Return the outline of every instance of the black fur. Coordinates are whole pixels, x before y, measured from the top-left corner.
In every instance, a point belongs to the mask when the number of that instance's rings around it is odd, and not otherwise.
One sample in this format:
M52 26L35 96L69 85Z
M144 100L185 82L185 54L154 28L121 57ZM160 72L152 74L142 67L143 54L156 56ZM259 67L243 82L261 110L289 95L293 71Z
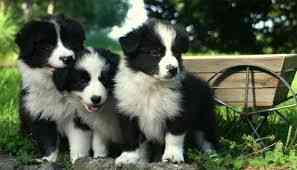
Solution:
M89 74L86 70L78 69L73 65L72 67L59 68L54 71L53 75L53 79L54 83L59 91L82 91L88 84L90 79L90 75ZM99 78L100 82L110 91L108 92L112 92L113 87L114 83L113 78L115 75L117 71L119 59L119 56L116 54L106 49L98 48L97 47L96 52L100 55L97 57L103 57L106 61L107 66L108 64L108 69L104 70ZM91 52L86 49L85 49L81 56L85 55Z
M180 81L181 87L174 88L168 87L171 91L175 91L181 93L182 97L181 103L176 103L182 107L177 117L165 119L166 128L164 134L169 132L174 135L178 135L198 131L202 131L205 135L206 140L210 142L216 146L218 139L216 131L216 121L215 117L213 92L207 83L199 78L188 73L184 69L181 54L187 52L189 45L189 41L186 32L180 27L171 25L167 23L163 23L175 30L176 36L171 48L171 52L178 62L180 71L184 74L183 78L175 80L167 80L170 81ZM128 68L134 71L135 73L140 72L153 77L159 70L159 62L165 54L166 49L161 40L154 27L159 21L153 19L148 21L143 25L120 38L119 41L123 50ZM123 133L126 137L126 141L130 144L129 150L138 148L140 143L149 139L143 139L144 136L138 125L138 117L130 118L128 113L121 112L121 106L117 105L120 116ZM164 114L166 114L166 110L164 110Z
M83 50L83 44L85 37L83 28L78 22L62 15L50 15L37 20L30 21L24 25L20 31L16 34L15 42L19 48L19 59L27 68L24 70L20 70L22 75L26 71L32 71L36 68L47 70L49 67L49 59L57 45L58 39L57 29L53 21L58 25L59 29L60 39L65 47L74 52L74 55L79 56L80 51ZM32 100L28 101L26 97L31 93L30 88L35 85L36 82L32 83L27 81L26 87L22 86L20 96L20 107L21 130L22 134L29 136L40 149L42 156L49 156L52 152L56 150L59 145L60 135L58 131L56 122L53 120L41 118L43 114L47 114L50 115L51 113L33 113L27 106ZM30 79L30 75L23 75L23 82ZM43 93L44 91L41 87L40 91L35 93ZM45 74L44 77L48 78L50 74ZM49 78L47 83L51 83L51 78ZM39 117L34 116L32 115L39 115ZM33 100L40 100L37 98ZM44 85L40 84L40 87Z
M61 39L66 48L72 49L76 54L83 49L83 43L85 39L85 34L83 29L81 25L77 22L62 15L51 15L42 18L39 20L34 20L29 22L24 25L22 29L18 32L15 39L15 43L18 45L20 53L19 58L31 67L34 68L41 68L47 65L47 61L52 51L56 47L57 41L57 35L55 25L49 21L54 20L60 27L60 33Z

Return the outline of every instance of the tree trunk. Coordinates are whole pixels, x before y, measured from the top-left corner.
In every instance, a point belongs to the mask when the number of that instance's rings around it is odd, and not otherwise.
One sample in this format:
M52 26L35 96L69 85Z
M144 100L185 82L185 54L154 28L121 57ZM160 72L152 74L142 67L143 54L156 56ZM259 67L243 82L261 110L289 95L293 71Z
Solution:
M55 4L55 0L49 0L48 6L47 9L47 13L50 14L54 14Z

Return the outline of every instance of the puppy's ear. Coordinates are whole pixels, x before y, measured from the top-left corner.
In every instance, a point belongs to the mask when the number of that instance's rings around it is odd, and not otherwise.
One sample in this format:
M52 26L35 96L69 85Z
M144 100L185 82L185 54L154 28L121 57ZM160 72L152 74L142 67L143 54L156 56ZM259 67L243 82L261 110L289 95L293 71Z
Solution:
M139 27L141 28L136 29L122 37L119 38L119 42L121 46L124 53L125 54L130 54L136 51L137 47L138 47L141 40L141 39L143 32L144 27Z
M178 48L181 53L186 53L188 51L189 47L189 40L188 33L184 30L180 28L177 28L177 33L176 40L175 44L177 48Z
M98 49L100 50L99 53L99 54L105 58L108 64L111 68L117 68L118 64L119 64L119 59L120 59L118 54L111 52L110 50L104 49Z
M53 72L53 76L52 78L55 85L57 89L61 92L67 90L67 84L69 76L70 70L70 68L58 68Z
M17 33L15 38L15 42L18 46L20 50L20 56L23 57L29 56L32 54L34 47L35 43L36 44L46 36L46 30L43 28L47 28L50 29L50 28L54 29L54 26L51 24L46 22L38 21L31 21L24 25L22 29ZM42 32L43 30L44 32L44 33Z

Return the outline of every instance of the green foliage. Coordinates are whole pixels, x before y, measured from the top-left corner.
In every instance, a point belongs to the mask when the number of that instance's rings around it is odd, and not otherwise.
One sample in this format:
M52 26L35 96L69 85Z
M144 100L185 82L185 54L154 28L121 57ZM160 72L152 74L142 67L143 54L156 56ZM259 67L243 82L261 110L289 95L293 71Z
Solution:
M172 0L144 0L149 16L177 22L188 27L188 30L192 38L192 49L201 52L212 50L217 50L224 53L236 52L245 53L292 53L297 51L297 41L295 37L297 36L297 5L296 1L285 0L283 1L277 1L265 0L261 1L255 0L244 1L234 0L197 0L193 1L187 0L180 0L176 1ZM262 22L262 26L256 28L255 25Z
M70 0L72 1L66 0L61 1L57 2L57 12L62 12L73 17L80 19L85 26L88 30L95 29L104 29L112 27L112 26L121 24L124 19L129 8L128 0L107 0L109 1L103 0Z
M13 10L9 9L5 11L4 10L0 11L0 53L0 58L4 58L11 54L15 52L16 47L14 42L14 38L16 33L18 29L18 25L14 17L14 13Z
M20 76L18 72L14 69L8 69L6 70L0 70L0 89L1 93L0 98L0 133L0 150L11 153L10 154L18 157L18 161L22 162L26 162L32 159L32 154L33 156L34 151L33 147L30 142L19 134L19 125L18 102L18 98L20 83Z
M103 31L92 31L88 33L87 32L86 45L89 46L100 48L107 48L116 51L121 51L120 46L118 42L114 40L109 37L108 36L108 31L107 31L101 30Z

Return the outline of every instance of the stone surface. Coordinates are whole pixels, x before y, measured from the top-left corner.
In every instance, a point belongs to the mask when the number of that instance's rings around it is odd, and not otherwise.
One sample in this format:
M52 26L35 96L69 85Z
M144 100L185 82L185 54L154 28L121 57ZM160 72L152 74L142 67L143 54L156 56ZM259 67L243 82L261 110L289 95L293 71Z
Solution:
M120 166L115 166L114 161L113 159L98 159L86 158L82 158L75 162L76 163L72 166L74 170L196 170L197 168L196 166L188 164L179 164L161 163L157 163L135 164L131 164ZM66 169L62 166L58 164L54 163L46 163L30 165L19 165L17 161L13 158L7 155L3 154L0 153L0 170L62 170Z
M115 166L114 161L113 159L98 159L84 158L76 161L73 167L74 170L196 170L197 168L196 166L187 164L179 164L161 163L156 163L136 164L131 164L120 166Z
M16 160L4 154L0 153L0 170L15 170L17 166L17 164Z
M64 169L63 166L60 165L55 163L46 163L31 165L19 165L16 160L16 159L5 154L0 153L0 170L62 170Z

